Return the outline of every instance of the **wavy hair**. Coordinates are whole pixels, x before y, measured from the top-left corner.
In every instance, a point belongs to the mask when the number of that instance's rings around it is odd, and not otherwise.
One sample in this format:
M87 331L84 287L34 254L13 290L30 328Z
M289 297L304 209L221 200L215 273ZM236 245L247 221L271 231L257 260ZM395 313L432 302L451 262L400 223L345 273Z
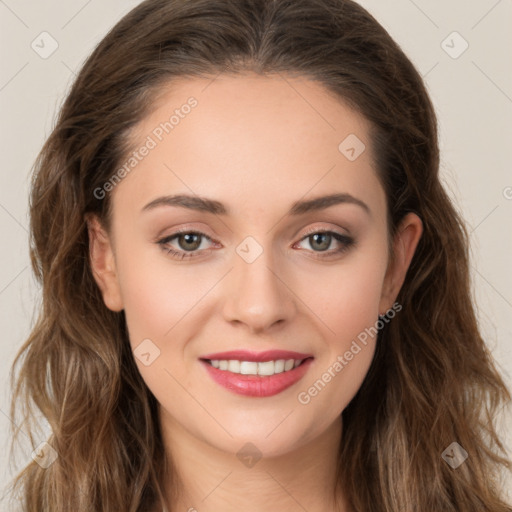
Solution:
M263 75L294 75L316 80L372 123L371 143L379 177L387 197L389 235L393 235L404 214L414 212L422 219L424 231L397 300L404 308L380 333L374 360L362 387L344 412L336 492L343 491L353 509L359 512L510 511L499 487L500 472L512 467L496 429L497 411L512 399L479 332L471 291L467 230L440 182L437 120L421 76L387 32L368 12L351 0L145 0L114 26L85 62L61 108L53 130L35 162L30 195L30 254L33 271L43 291L36 322L14 361L11 373L13 419L21 412L20 429L13 428L13 447L22 431L29 435L34 448L40 413L52 430L46 442L56 451L57 458L46 470L33 460L13 479L13 489L25 512L141 512L163 507L163 476L176 474L165 459L156 401L139 374L130 349L124 314L107 309L91 272L85 214L95 213L108 228L111 211L109 195L100 201L94 192L109 180L131 149L130 134L153 107L156 96L175 79L253 72ZM454 471L441 457L443 450L456 440L468 452L469 459Z

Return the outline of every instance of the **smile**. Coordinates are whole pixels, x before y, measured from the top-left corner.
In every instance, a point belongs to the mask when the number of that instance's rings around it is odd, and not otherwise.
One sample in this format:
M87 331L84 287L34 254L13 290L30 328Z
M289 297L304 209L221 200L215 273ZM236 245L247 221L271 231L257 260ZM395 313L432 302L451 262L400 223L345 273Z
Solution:
M245 351L232 351L205 356L200 359L208 374L217 384L236 394L252 397L270 397L282 392L295 384L306 374L314 359L311 355L285 351L269 351L262 353L253 353Z
M269 376L289 371L300 365L305 359L301 360L287 359L289 360L280 359L275 361L258 362L234 360L210 360L209 362L213 367L221 370L243 375L252 375Z

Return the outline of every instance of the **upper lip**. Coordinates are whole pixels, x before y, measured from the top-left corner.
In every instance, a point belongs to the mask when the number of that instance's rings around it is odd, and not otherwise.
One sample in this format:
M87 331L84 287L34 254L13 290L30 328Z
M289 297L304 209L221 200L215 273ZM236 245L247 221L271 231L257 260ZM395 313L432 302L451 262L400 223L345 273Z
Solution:
M287 360L291 359L298 360L302 360L313 357L311 354L299 353L300 352L281 350L269 350L261 352L256 352L244 350L234 350L230 351L213 353L202 356L200 359L209 360L235 360L257 362L273 361L282 359Z

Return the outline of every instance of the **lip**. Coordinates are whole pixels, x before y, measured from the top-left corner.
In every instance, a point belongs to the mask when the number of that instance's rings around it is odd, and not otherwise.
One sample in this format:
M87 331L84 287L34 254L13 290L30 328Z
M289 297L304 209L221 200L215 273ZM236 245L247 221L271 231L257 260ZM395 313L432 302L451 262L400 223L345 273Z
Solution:
M273 360L286 359L284 360L291 359L300 360L314 357L310 354L308 354L291 351L277 350L270 350L262 352L255 352L244 350L234 350L230 351L208 354L200 357L200 359L207 360L235 360L255 362L264 362Z
M259 353L253 353L245 351L233 351L208 355L200 360L213 381L236 394L251 397L268 397L276 395L296 384L305 375L313 361L313 357L306 354L286 351L270 351ZM207 361L211 359L233 359L258 362L281 359L305 359L302 364L291 370L270 376L248 375L237 374L229 371L215 368Z

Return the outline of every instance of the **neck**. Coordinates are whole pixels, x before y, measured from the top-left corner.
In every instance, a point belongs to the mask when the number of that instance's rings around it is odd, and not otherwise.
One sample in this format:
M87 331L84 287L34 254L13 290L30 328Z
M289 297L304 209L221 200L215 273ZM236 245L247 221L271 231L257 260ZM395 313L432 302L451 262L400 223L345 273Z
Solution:
M255 459L250 456L243 457L239 454L222 451L194 436L163 413L161 417L164 446L174 470L173 474L167 476L166 489L176 489L167 493L168 512L182 511L191 512L226 512L233 511L258 512L262 510L286 510L290 512L349 512L341 495L335 498L337 458L341 436L342 423L340 417L318 438L288 453L276 457Z

